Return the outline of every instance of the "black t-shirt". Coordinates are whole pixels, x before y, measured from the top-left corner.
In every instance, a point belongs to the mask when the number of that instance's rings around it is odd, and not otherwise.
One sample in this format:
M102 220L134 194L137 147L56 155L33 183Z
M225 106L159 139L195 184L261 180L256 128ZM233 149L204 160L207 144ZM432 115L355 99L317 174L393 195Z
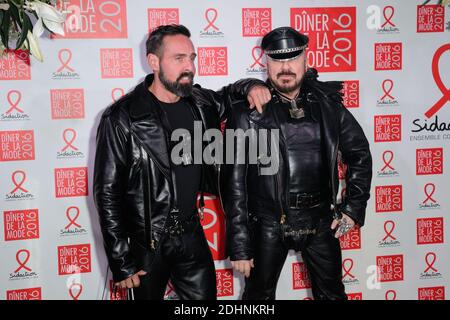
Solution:
M189 131L191 140L191 164L174 164L171 157L171 166L175 176L176 183L177 199L180 219L185 219L189 217L195 212L197 195L200 188L201 178L201 164L194 164L194 117L190 106L181 98L177 103L166 103L160 102L161 105L166 114L172 130L181 129L186 129ZM182 141L181 137L179 141L172 142L169 136L171 143L169 154L171 156L173 147Z

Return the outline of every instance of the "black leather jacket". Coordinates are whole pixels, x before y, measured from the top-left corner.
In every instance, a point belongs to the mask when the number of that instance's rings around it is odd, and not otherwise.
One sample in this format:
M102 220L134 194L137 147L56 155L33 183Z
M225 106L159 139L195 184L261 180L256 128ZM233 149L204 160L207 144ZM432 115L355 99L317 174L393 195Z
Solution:
M155 97L148 89L153 80L153 74L149 76L131 92L106 109L101 118L97 134L97 148L95 160L94 185L94 199L99 215L106 253L114 281L122 281L142 269L148 271L158 246L167 217L176 205L174 176L171 171L168 144L170 136L166 117ZM251 86L262 81L250 79L239 81L216 92L202 88L198 85L194 86L193 95L187 99L192 108L195 119L203 121L203 129L220 128L220 122L226 115L234 97L241 99L246 96ZM217 182L214 165L202 165L202 191L217 194Z
M306 74L301 90L311 107L312 116L320 121L322 142L322 149L324 153L330 183L331 197L330 201L335 209L329 213L337 216L341 213L348 214L360 227L364 224L366 205L370 195L370 189L372 174L372 161L368 142L361 127L350 112L343 106L340 91L342 87L342 82L322 82L317 80L318 75L316 69L310 69ZM251 240L249 232L249 213L272 214L275 220L280 221L281 214L288 212L289 176L289 168L284 137L282 133L284 124L279 122L281 110L268 102L262 115L247 109L247 103L242 100L233 106L233 114L228 118L227 128L234 129L239 128L244 130L252 128L280 129L279 158L279 169L276 175L259 175L259 164L248 164L248 158L245 164L229 164L225 165L221 174L221 190L223 204L227 218L227 252L231 260L245 260L253 258ZM346 181L346 196L341 204L336 203L339 181L337 164L338 151L348 166ZM273 99L279 98L274 94Z

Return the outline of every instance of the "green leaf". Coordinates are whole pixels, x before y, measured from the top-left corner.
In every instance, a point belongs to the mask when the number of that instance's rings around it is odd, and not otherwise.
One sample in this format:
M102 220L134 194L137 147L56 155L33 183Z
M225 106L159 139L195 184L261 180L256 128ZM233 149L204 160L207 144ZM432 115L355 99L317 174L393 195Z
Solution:
M10 5L10 7L9 11L11 12L11 16L16 23L22 28L22 22L20 18L20 15L18 7L15 5Z
M23 44L27 36L28 32L32 30L33 26L29 17L26 13L23 13L23 23L21 31L21 35L16 44L16 49L19 49Z
M14 4L16 7L21 6L23 6L23 4L21 0L9 0L9 2Z
M3 44L6 49L9 49L9 31L11 24L10 14L10 10L7 10L4 15L2 23L0 30L0 34L1 38Z

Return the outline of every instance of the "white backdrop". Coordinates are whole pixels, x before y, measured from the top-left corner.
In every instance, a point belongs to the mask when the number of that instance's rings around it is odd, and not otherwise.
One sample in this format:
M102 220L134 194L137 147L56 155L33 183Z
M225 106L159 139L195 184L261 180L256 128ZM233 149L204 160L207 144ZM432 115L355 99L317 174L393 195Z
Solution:
M423 0L404 1L364 0L241 1L107 0L64 0L62 5L73 13L68 15L67 34L64 39L40 39L45 63L31 59L31 68L26 62L26 54L12 53L0 58L0 256L0 299L122 299L124 294L113 295L92 195L92 183L96 128L103 109L125 92L130 90L150 72L145 60L145 41L148 30L160 24L181 23L189 28L198 53L196 81L205 87L215 89L244 77L264 78L265 68L259 45L262 36L272 28L289 24L310 36L309 63L319 69L321 80L346 80L346 105L362 125L369 140L374 161L374 178L365 227L342 239L344 284L351 299L446 299L450 283L450 259L448 210L449 206L450 73L449 10L434 6L418 9ZM242 293L242 276L232 273L229 261L223 259L223 214L212 198L208 203L204 228L216 262L219 299L238 299ZM291 253L286 261L277 290L277 299L307 299L311 297L308 280L300 255ZM169 286L167 298L176 298Z

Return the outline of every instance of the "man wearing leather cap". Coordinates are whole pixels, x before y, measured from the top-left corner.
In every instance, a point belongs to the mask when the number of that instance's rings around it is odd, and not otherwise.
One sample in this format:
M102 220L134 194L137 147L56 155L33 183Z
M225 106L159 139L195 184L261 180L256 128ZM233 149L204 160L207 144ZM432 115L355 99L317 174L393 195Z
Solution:
M279 146L270 150L279 153L279 170L273 175L261 175L263 163L226 164L222 178L223 203L227 218L227 252L234 268L244 273L246 277L243 299L274 299L278 280L289 250L300 251L309 273L314 299L347 299L342 281L342 260L339 237L349 232L356 224L360 226L364 224L366 205L369 198L372 173L372 162L368 142L361 127L352 115L342 104L342 82L320 82L315 69L307 69L305 50L308 44L308 37L289 27L280 27L269 32L262 40L261 46L267 57L268 86L272 89L272 100L266 104L262 114L249 110L245 102L237 103L226 127L232 129L279 130ZM346 194L341 203L337 204L338 182L338 158L342 158L348 167L346 178Z

